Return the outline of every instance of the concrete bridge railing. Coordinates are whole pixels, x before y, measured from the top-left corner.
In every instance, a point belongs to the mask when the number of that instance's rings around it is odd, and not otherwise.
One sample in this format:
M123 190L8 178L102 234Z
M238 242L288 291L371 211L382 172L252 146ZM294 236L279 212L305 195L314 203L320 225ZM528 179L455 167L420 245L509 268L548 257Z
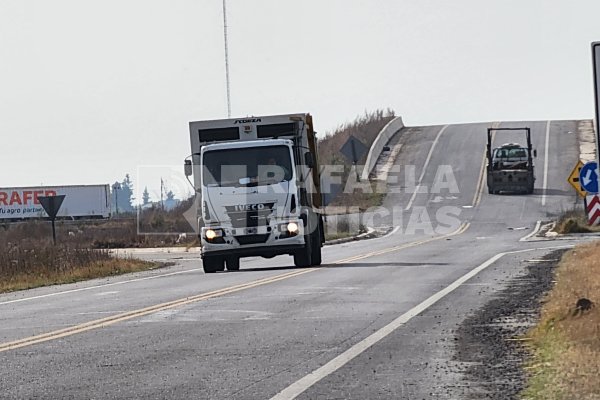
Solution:
M394 134L404 127L402 117L398 116L384 126L374 141L370 148L362 174L361 179L368 180L369 176L376 164L378 159L382 152L384 147L390 140Z

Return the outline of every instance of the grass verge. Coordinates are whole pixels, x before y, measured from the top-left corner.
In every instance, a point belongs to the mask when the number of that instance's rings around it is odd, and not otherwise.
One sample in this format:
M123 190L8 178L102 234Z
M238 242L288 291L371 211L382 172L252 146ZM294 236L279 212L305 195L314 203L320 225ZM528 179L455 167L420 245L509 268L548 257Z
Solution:
M348 238L353 236L356 235L350 232L335 232L337 233L327 234L325 235L325 239L326 241L330 241L339 239Z
M563 214L559 219L554 230L560 234L581 233L600 232L600 226L588 226L587 216L583 210L572 210Z
M157 268L164 265L157 263L128 258L113 258L107 250L95 250L62 246L55 247L47 244L39 243L27 245L23 244L19 245L0 243L0 293L51 285L69 283L91 279Z
M589 399L600 399L600 380L597 375L600 368L600 310L597 306L588 311L575 315L575 305L578 299L584 297L598 304L600 289L600 242L580 246L564 254L556 272L556 283L545 299L539 323L527 335L532 358L526 369L529 375L526 389L522 392L522 398L530 400Z

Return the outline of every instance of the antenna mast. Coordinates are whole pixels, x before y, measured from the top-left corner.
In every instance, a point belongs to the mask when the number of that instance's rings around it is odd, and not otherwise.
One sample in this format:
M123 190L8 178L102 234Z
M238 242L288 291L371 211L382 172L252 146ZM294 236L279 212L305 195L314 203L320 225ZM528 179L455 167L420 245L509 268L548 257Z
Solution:
M228 48L227 25L226 2L226 0L223 0L223 15L224 37L225 61L226 82L227 100L227 114L229 119L231 116L231 112L230 89L229 65L228 54Z

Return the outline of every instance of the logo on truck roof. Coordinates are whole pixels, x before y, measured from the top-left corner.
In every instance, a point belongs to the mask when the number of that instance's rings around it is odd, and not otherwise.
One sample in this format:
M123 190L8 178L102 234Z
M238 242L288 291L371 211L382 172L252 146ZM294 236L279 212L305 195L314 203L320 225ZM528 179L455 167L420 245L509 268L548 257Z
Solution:
M243 119L235 120L234 123L235 124L254 123L257 122L261 122L261 118L252 118L250 119Z

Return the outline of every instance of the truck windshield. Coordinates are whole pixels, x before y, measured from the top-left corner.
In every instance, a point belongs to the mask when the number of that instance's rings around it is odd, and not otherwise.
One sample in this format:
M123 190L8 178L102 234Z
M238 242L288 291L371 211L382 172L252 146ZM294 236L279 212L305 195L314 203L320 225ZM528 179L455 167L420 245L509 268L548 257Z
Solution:
M262 186L292 180L292 166L289 147L285 146L259 146L261 147L240 148L206 151L203 155L203 185L208 186L236 187L247 186Z
M523 148L499 148L495 150L494 159L506 159L523 160L527 160L527 149Z

